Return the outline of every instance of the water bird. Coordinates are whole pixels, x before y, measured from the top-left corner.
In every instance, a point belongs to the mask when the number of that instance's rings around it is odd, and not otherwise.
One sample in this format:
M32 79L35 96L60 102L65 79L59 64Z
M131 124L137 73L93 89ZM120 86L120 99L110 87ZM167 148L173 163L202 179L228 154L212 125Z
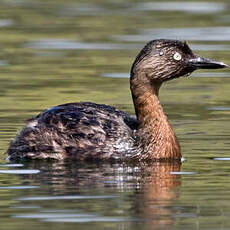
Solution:
M11 142L7 152L10 160L21 159L52 159L63 160L67 159L82 160L136 160L140 161L149 160L180 160L182 156L179 143L173 130L164 112L159 100L159 89L164 82L183 76L187 76L197 69L215 69L228 67L223 62L219 62L198 56L192 52L187 43L176 40L170 40L160 39L148 42L137 56L132 66L130 74L130 87L136 115L136 117L130 115L111 106L87 102L71 103L55 106L44 111L35 117L27 121L27 124Z

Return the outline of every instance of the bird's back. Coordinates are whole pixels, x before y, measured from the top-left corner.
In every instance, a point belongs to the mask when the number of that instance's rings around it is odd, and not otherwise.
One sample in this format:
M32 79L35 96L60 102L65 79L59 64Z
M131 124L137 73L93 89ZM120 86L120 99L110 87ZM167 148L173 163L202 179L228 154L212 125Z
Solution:
M70 103L57 106L48 109L41 113L36 117L28 121L25 127L11 143L8 153L11 159L20 158L25 158L42 159L46 158L55 159L63 159L67 158L76 159L121 159L125 157L126 153L130 153L135 147L135 131L137 126L137 122L135 118L113 107L109 106L86 102L82 102L80 103Z

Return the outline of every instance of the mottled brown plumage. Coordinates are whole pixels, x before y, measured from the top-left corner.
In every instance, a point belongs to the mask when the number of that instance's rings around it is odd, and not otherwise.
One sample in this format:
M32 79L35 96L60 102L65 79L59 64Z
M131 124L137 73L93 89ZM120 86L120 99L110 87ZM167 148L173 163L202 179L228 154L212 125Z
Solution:
M27 124L11 143L8 151L9 159L27 158L36 159L64 159L68 158L77 160L96 159L141 160L180 160L181 156L180 146L160 103L158 96L160 88L163 82L188 74L199 68L206 68L213 69L226 67L225 63L217 62L199 57L192 52L186 43L178 41L161 39L149 42L141 51L134 62L131 70L130 85L137 119L131 116L110 106L86 102L78 103L72 103L56 106L43 112L33 119L29 120Z

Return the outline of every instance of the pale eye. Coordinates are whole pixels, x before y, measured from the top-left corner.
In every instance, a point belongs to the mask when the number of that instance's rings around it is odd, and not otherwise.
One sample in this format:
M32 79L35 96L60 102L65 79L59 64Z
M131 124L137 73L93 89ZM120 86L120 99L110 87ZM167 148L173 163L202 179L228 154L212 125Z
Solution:
M180 53L176 52L173 56L174 60L178 61L182 59L182 57Z

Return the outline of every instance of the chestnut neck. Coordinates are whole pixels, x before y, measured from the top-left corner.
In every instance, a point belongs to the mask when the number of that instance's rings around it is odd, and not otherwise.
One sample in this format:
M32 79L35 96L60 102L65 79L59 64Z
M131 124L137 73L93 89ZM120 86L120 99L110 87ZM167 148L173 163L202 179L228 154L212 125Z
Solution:
M158 95L159 95L159 90L161 86L161 82L153 81L151 82L144 72L138 73L132 73L130 84L135 110L138 122L137 137L137 143L140 148L142 153L139 157L140 158L148 160L155 159L155 160L172 159L181 159L181 153L179 144L172 128L166 116L163 111L162 105L160 103Z

